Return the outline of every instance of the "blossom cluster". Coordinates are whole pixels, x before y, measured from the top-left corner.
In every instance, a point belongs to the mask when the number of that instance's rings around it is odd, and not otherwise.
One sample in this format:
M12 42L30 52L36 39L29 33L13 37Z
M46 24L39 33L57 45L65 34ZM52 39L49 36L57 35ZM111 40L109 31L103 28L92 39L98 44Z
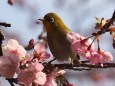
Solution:
M55 78L60 75L64 75L65 71L57 68L54 69L48 73L47 74L44 70L44 67L43 62L48 60L47 59L51 56L50 55L46 50L45 44L43 42L39 42L34 45L34 50L33 48L32 53L28 53L23 46L19 44L17 40L13 39L10 39L7 43L7 44L2 46L2 50L3 54L4 55L0 56L0 76L2 76L6 78L11 78L16 77L17 81L17 83L21 84L25 86L32 86L32 84L35 84L37 86L39 85L44 86L57 86L57 83ZM113 57L110 52L99 49L98 51L95 50L95 46L93 42L90 38L86 38L77 33L72 33L72 32L67 34L67 39L70 41L71 45L71 49L75 55L76 54L77 54L82 57L89 60L91 64L95 64L99 63L103 64L103 63L112 61L113 59ZM68 86L70 86L69 84Z
M2 47L3 54L4 55L0 57L0 75L6 78L11 78L16 77L17 79L17 83L21 84L25 86L30 86L34 83L36 86L40 85L45 86L57 86L57 84L54 78L55 78L55 76L62 74L64 74L64 72L60 72L63 70L58 70L58 69L54 72L52 72L52 73L48 75L44 72L43 71L44 67L42 63L42 62L50 57L50 55L46 50L45 46L42 42L38 42L34 47L34 49L32 53L30 54L26 51L24 47L18 43L19 42L14 39L10 39L6 45Z
M113 57L110 52L99 49L98 49L96 52L94 43L90 38L86 38L77 33L71 33L73 32L67 34L67 38L71 43L71 48L74 54L77 54L83 57L84 58L89 60L91 64L94 64L101 63L101 64L112 61L113 59Z

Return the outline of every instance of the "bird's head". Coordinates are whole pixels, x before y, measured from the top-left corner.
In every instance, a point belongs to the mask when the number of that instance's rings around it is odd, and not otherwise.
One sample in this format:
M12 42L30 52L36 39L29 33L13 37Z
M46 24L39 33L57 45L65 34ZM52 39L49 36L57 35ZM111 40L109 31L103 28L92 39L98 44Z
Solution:
M51 31L55 29L56 30L63 31L61 30L68 29L63 22L59 16L54 13L49 13L45 15L43 19L38 19L41 20L43 24L47 31Z

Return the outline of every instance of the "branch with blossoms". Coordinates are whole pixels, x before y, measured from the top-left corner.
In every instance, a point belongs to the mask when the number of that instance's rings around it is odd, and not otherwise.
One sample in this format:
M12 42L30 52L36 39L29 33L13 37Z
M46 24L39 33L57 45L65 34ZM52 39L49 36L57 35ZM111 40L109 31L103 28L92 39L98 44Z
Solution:
M96 68L115 68L115 63L103 63L103 65L101 64L100 63L95 65L89 64L84 63L76 65L64 63L65 64L47 64L47 66L44 66L48 68L49 67L51 71L51 67L52 69L57 67L58 68L63 69L67 69L76 71L89 70Z
M25 47L19 44L17 40L13 39L11 39L5 44L2 43L5 37L1 30L0 35L0 76L2 76L6 78L10 84L11 86L15 86L15 84L19 84L21 86L72 86L74 85L70 84L68 80L64 77L65 71L64 69L73 70L75 71L90 70L94 68L115 68L115 63L111 63L109 62L113 61L113 57L111 53L107 51L102 50L100 47L100 35L102 35L106 33L107 32L109 32L112 37L113 41L113 48L115 48L115 24L114 26L115 18L115 10L111 18L107 20L106 21L103 17L101 20L98 18L96 18L97 22L95 27L98 31L94 33L89 37L86 38L78 33L74 33L72 32L67 34L67 39L71 44L71 49L73 53L74 53L76 57L71 62L67 63L67 62L60 64L55 64L53 61L55 60L49 61L50 55L47 50L47 40L45 36L44 38L45 29L39 36L39 41L36 43L34 43L34 39L31 39L28 44L29 45ZM9 27L12 25L5 23L0 23L0 26ZM95 50L95 46L94 41L97 40L98 48L99 49ZM8 0L8 3L12 5L13 5L14 1L15 0ZM79 56L79 59L80 63L77 63L76 59L78 58ZM91 37L94 37L94 40L91 40ZM86 60L81 60L80 58L84 58ZM28 50L31 50L31 52L28 52Z

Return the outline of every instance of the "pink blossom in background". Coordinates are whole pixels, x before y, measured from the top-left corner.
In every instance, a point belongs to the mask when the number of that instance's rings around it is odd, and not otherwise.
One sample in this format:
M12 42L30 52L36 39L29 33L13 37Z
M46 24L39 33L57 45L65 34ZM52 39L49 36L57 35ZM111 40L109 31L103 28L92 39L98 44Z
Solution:
M12 5L14 4L14 0L8 0L8 2L11 6Z
M15 73L19 73L19 58L13 53L9 53L9 56L5 56L5 55L0 57L0 75L5 77L8 78L13 78L13 77Z
M55 80L55 77L60 75L64 75L65 71L63 70L55 69L55 70L47 75L47 82L46 80L45 85L42 86L57 86L57 84Z
M46 51L45 44L44 44L40 42L38 43L34 46L34 54L37 58L38 60L42 60L40 59L44 60L49 58L50 56L50 54Z
M66 86L74 86L74 85L70 83Z
M108 62L113 61L113 57L110 52L106 51L102 51L102 49L100 53L95 51L91 53L92 54L88 57L86 58L89 59L90 63L93 64L100 63L104 63Z
M43 68L44 68L42 64L38 63L37 59L36 61L35 61L28 66L28 68L20 70L20 72L17 78L18 82L25 85L26 86L31 86L33 81L36 85L44 85L46 81L46 74L42 72Z
M91 79L97 83L102 81L106 79L107 78L106 75L105 76L103 72L98 72L100 71L96 72L91 72L90 75Z
M13 39L10 39L6 45L4 46L3 46L2 50L4 55L9 55L10 52L11 54L11 52L15 54L20 58L18 59L22 60L22 57L23 59L26 55L26 51L23 46L19 44L17 40Z

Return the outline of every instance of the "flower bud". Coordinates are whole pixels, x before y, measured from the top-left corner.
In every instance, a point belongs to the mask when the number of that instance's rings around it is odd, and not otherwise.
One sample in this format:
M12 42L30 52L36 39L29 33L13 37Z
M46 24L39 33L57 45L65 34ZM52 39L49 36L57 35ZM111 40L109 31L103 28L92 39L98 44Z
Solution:
M14 0L8 0L8 2L11 6L12 4L13 6Z

